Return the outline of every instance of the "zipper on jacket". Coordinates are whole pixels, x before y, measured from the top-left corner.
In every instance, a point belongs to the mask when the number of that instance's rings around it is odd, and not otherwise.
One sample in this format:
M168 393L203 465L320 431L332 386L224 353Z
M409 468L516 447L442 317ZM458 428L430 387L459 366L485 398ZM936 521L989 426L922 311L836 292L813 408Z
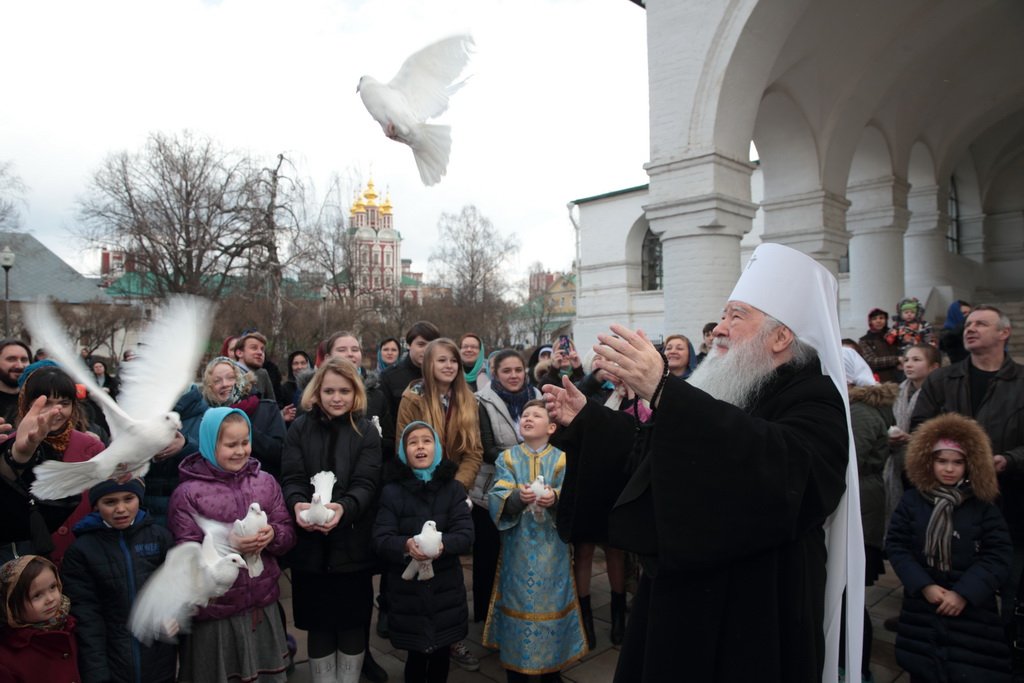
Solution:
M119 539L119 543L125 558L128 582L128 587L130 600L130 604L134 605L136 598L136 583L134 573L134 568L133 559L125 541L125 531L118 531ZM139 643L133 634L129 633L129 640L131 648L132 661L135 672L134 680L142 683L141 670L141 654L139 650Z

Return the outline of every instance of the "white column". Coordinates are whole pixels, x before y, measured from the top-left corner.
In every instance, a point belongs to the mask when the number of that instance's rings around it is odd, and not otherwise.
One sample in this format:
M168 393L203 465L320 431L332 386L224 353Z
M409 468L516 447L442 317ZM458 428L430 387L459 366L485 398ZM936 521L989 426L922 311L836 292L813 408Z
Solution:
M666 334L682 332L699 345L701 329L706 322L719 319L722 308L739 275L739 244L743 234L750 230L756 207L750 200L750 176L753 170L752 164L711 153L649 166L651 198L645 210L652 232L660 236L663 246L663 279Z
M834 274L838 274L838 261L846 251L849 238L845 228L845 215L850 203L840 195L824 190L815 190L808 192L777 198L767 199L761 203L764 214L764 230L762 241L780 243L808 254L827 268Z
M850 272L850 315L853 320L866 320L867 313L873 308L878 307L895 314L894 307L904 295L904 236L910 216L907 206L908 183L895 177L873 179L847 187L847 197L852 203L846 217L846 226L850 235L849 250Z
M916 296L924 303L933 287L945 284L948 258L946 239L949 218L945 208L945 197L938 186L932 185L912 188L908 194L908 204L911 214L904 240L905 286L904 296Z

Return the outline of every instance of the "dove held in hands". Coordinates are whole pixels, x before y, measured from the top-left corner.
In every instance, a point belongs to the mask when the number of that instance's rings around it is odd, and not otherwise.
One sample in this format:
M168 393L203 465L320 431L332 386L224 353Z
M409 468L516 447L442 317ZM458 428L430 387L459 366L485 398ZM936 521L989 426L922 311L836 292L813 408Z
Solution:
M411 559L402 575L402 579L409 580L415 577L422 581L433 578L434 574L432 560L437 558L441 554L442 546L442 533L437 531L436 524L433 520L428 520L424 524L420 533L412 537L419 552L431 559L421 560Z

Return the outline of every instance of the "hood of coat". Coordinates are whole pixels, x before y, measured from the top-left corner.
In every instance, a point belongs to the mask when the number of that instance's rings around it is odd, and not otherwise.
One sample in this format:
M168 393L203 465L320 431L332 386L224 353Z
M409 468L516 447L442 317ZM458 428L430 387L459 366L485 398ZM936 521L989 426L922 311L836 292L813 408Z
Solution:
M932 468L934 446L939 439L953 440L964 448L967 467L967 476L976 497L987 502L993 502L999 495L998 481L995 472L990 440L981 426L972 419L953 413L946 413L923 423L915 430L908 444L906 454L906 472L912 484L920 491L928 491L938 487Z
M868 386L852 386L848 387L849 399L851 403L861 402L875 408L882 408L894 406L899 393L899 385L895 383L887 382Z
M243 467L238 472L228 472L215 466L203 457L201 453L195 453L184 458L179 466L179 478L181 482L192 479L211 481L222 481L242 476L254 476L261 470L259 461L251 456Z

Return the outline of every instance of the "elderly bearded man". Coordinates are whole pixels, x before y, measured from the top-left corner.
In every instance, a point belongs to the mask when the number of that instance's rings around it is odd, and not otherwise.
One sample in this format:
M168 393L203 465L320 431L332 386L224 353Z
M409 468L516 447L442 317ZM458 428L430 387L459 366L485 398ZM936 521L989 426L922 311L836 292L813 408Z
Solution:
M811 258L781 245L763 244L756 250L714 329L715 344L688 382L669 375L663 358L643 334L613 325L614 335L600 335L595 365L617 376L656 409L649 427L636 426L630 416L589 402L569 383L544 389L552 417L566 428L560 441L569 458L559 506L559 526L570 528L575 515L609 515L609 544L639 553L644 570L615 677L618 683L645 681L773 681L792 683L838 679L837 656L842 593L849 579L847 634L848 680L858 680L864 568L854 459L850 459L849 420L841 362L835 279ZM600 498L575 482L594 480L595 476L624 481L615 501Z

